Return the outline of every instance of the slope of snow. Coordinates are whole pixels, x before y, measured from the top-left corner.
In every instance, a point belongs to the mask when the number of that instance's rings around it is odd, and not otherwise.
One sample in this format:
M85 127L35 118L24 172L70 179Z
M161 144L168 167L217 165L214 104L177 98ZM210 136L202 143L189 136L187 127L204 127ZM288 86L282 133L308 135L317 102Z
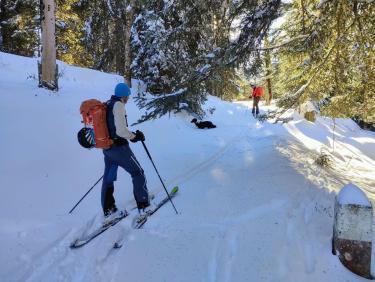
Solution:
M336 120L336 150L331 154L337 164L331 169L321 169L314 164L314 159L321 150L332 151L332 129L330 120L319 118L317 125L310 123L291 112L295 119L287 124L258 123L251 116L248 102L228 103L211 96L204 107L216 110L206 117L217 125L217 129L199 130L190 121L192 117L185 114L166 116L158 120L147 122L133 128L142 130L146 137L146 144L161 175L168 187L179 185L179 194L174 200L180 215L176 215L169 204L158 211L141 230L130 229L130 219L126 219L81 249L71 250L68 245L84 231L92 228L102 220L100 202L100 183L70 216L67 212L103 173L103 158L100 150L85 150L79 146L75 136L80 126L79 104L86 98L108 99L116 83L122 81L122 77L60 64L59 68L63 71L58 94L37 87L36 72L36 60L0 53L0 157L0 182L2 193L0 200L0 281L359 281L364 280L345 269L331 251L334 197L343 185L351 181L371 196L374 188L375 137L373 133L364 132L349 120ZM163 197L163 188L140 143L130 145L146 172L149 190L158 197ZM119 170L118 180L115 184L115 197L119 207L134 206L131 180L127 174ZM129 124L135 122L142 114L131 100L127 106ZM124 246L120 249L112 249L113 242L124 239Z

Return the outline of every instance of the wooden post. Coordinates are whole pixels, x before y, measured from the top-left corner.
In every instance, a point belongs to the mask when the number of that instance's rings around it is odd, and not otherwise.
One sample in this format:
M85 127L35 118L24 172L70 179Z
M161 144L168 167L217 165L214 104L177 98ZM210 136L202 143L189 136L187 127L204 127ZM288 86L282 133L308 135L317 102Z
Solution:
M372 278L371 271L372 236L372 231L373 209L371 203L361 189L352 184L344 186L336 198L334 214L335 214L334 221L332 247L333 254L337 254L342 264L355 273L366 278Z
M39 86L47 88L51 90L57 90L58 86L57 79L56 52L55 31L55 4L54 0L40 0L41 17L42 39L42 54L40 70L40 75Z

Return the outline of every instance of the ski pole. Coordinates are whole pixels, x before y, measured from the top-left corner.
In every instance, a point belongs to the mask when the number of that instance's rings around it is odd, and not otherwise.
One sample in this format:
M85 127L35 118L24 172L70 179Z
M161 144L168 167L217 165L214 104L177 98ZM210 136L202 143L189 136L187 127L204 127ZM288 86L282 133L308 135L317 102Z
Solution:
M142 144L152 164L162 184L164 189L168 196L169 200L171 203L176 213L177 215L178 213L178 212L165 186L164 182L163 182L161 177L156 167L148 150L143 140L142 143Z
M103 177L104 175L100 177L97 181L86 193L77 203L69 212L70 215L72 212L80 203L90 192L100 181Z

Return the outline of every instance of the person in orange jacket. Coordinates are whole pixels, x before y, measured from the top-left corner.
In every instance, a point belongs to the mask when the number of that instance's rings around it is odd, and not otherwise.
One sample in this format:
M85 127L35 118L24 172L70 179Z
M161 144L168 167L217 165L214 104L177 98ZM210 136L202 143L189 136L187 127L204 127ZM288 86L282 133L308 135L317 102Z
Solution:
M260 86L254 85L256 84L251 84L251 86L253 89L251 97L248 97L253 99L253 104L252 113L254 117L257 117L259 113L259 107L258 105L260 100L263 95L263 88Z

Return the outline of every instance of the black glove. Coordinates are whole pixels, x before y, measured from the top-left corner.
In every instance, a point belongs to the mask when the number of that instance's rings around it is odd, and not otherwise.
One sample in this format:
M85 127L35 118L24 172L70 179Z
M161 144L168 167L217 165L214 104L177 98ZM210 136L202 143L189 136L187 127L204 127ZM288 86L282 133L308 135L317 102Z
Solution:
M134 143L140 141L145 141L145 137L143 133L144 132L142 132L138 130L135 133L133 132L135 135L136 136L132 139L130 141Z

